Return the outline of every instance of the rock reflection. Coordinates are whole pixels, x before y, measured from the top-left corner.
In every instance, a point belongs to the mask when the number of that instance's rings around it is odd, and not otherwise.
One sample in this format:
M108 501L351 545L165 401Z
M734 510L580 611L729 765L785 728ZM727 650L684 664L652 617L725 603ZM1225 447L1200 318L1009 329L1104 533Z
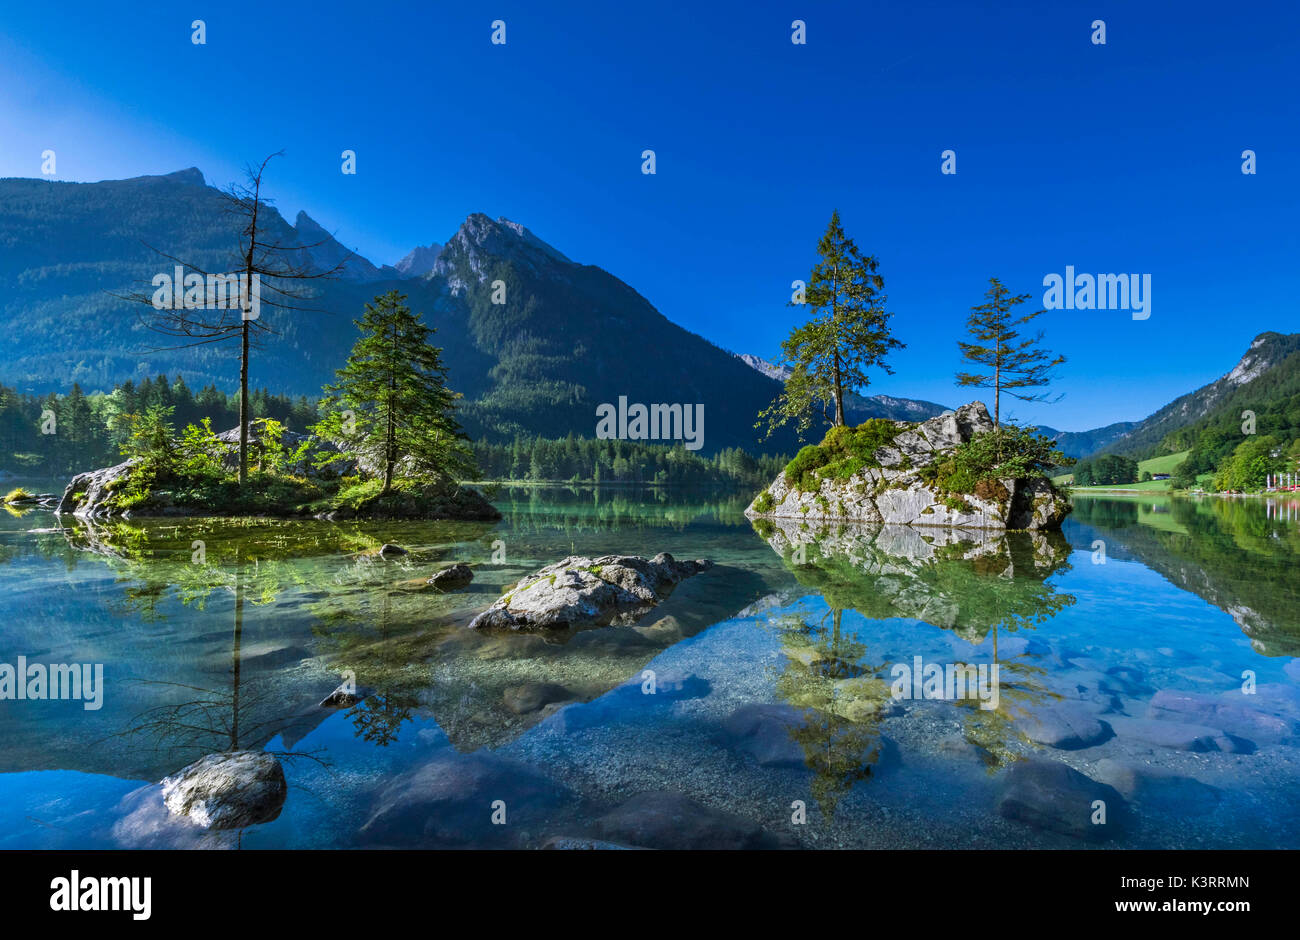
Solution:
M803 709L803 723L789 725L788 735L805 750L805 763L814 773L813 793L827 817L852 785L868 778L881 757L881 723L902 710L893 695L890 678L893 656L868 651L869 633L861 627L845 635L843 614L851 610L873 621L897 618L917 620L951 632L975 648L987 646L987 665L998 680L995 708L971 695L950 702L960 709L962 734L991 771L1019 758L1032 745L1018 724L1058 696L1046 688L1047 671L1023 643L1009 656L1000 649L1000 635L1041 627L1077 599L1056 589L1049 577L1069 569L1070 544L1058 533L920 529L910 527L803 523L792 520L757 520L755 526L800 583L823 597L831 611L816 624L792 613L775 620L785 659L775 682L781 701Z

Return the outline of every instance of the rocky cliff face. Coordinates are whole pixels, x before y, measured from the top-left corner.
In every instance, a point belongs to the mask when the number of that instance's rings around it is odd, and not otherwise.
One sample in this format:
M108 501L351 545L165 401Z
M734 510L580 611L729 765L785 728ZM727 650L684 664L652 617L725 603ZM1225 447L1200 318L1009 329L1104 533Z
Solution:
M746 508L747 516L781 519L821 520L963 528L1033 530L1058 528L1071 506L1045 478L1005 479L981 483L974 494L947 494L924 481L922 470L981 432L992 431L994 426L982 402L973 402L953 412L947 412L916 425L893 422L899 430L890 443L875 450L872 461L850 477L821 479L816 490L802 489L784 472Z

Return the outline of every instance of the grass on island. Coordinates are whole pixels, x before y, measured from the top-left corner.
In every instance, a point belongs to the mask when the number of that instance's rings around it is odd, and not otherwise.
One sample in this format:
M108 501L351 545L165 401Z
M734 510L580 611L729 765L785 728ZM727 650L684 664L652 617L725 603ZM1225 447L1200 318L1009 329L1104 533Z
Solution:
M7 504L16 502L20 500L30 498L33 494L28 491L23 487L19 486L8 492L3 498L3 502Z

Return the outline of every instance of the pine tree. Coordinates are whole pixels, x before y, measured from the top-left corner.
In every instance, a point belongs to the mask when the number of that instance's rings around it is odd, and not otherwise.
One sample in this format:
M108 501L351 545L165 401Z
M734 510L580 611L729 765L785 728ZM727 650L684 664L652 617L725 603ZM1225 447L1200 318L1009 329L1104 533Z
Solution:
M984 303L971 308L967 326L973 342L958 341L964 361L992 370L978 373L960 372L956 375L957 386L994 389L994 429L1000 429L1000 399L1003 392L1023 401L1032 402L1050 400L1046 393L1023 392L1019 389L1045 388L1054 379L1050 371L1067 360L1062 356L1056 356L1040 346L1044 336L1042 331L1022 339L1018 329L1046 311L1041 310L1017 316L1012 313L1018 305L1030 299L1030 294L1013 296L996 277L991 279Z
M381 495L390 492L399 460L406 458L413 476L463 478L473 472L472 460L463 442L468 439L453 416L458 396L446 387L446 370L441 359L441 350L428 342L434 331L405 305L406 295L393 290L366 304L362 318L354 322L361 332L344 367L336 372L338 382L326 387L321 409L325 416L313 429L322 437L339 443L346 455L379 468L383 482Z
M843 228L836 210L818 245L819 262L813 267L802 304L794 300L792 306L808 305L814 314L808 322L793 329L782 347L782 364L791 369L782 394L759 417L768 419L767 437L792 418L801 433L811 425L814 404L833 405L833 425L844 426L844 395L870 384L865 370L874 366L893 374L883 360L889 351L904 346L891 335L888 321L892 315L884 310L883 278L879 275L877 258L863 255Z

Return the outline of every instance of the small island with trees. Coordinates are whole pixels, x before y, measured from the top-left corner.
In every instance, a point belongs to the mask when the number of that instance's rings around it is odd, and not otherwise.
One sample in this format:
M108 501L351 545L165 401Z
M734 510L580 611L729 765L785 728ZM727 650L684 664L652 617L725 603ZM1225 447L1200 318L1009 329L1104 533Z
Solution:
M457 482L474 474L466 437L454 417L456 394L447 388L440 350L429 342L433 330L405 305L405 296L393 290L367 303L362 318L354 322L362 333L333 385L325 387L320 420L304 434L293 433L274 418L259 418L219 435L206 417L176 433L170 407L155 404L120 419L129 429L120 450L127 459L114 466L76 475L66 487L57 511L83 517L198 515L247 515L495 520L501 515L480 493Z
M829 412L831 427L820 444L805 446L745 511L752 518L830 520L967 528L1055 529L1070 511L1070 503L1046 475L1050 469L1073 464L1045 435L1000 420L1003 393L1024 401L1044 401L1052 370L1066 360L1041 348L1043 332L1023 336L1019 330L1042 312L1017 315L1015 311L1030 295L1014 295L993 277L983 303L973 308L968 323L971 339L959 343L964 360L980 371L958 373L957 384L993 390L993 417L979 401L919 423L872 419L854 428L845 425L844 394L865 387L871 366L890 372L885 355L902 344L891 335L877 259L862 254L845 232L836 211L818 245L819 262L814 266L804 295L792 303L811 307L812 318L794 329L782 347L782 364L791 371L783 392L759 418L767 420L768 433L792 420L801 433L813 425L818 407Z

